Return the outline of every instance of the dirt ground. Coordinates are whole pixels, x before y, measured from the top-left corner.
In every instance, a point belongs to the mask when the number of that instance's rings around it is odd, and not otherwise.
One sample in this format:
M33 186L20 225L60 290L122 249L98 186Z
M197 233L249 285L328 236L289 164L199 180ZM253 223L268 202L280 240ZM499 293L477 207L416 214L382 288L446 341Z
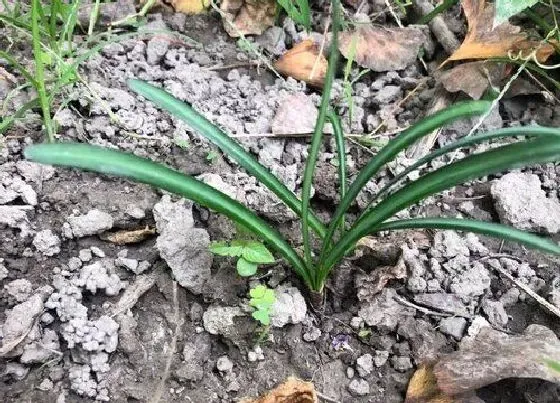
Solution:
M559 260L515 244L445 231L382 234L338 267L328 284L324 310L318 312L305 305L305 288L282 262L265 267L251 282L238 277L232 260L210 256L207 242L234 238L235 226L217 214L149 188L113 178L69 170L44 167L23 161L23 146L43 140L38 116L31 114L8 133L0 152L0 319L4 349L18 326L28 330L0 362L0 390L5 402L78 402L98 400L116 402L173 402L234 402L245 396L254 397L292 376L312 381L326 402L403 402L409 379L419 364L456 350L462 338L473 336L482 325L516 335L532 324L544 325L560 337L560 321L501 274L497 267L560 308ZM127 89L125 80L132 77L156 82L235 136L292 190L300 190L307 143L305 138L269 137L272 127L290 124L294 116L279 116L278 111L297 102L312 113L321 96L293 79L279 78L252 65L253 56L244 52L225 33L217 16L151 15L150 27L167 27L191 37L196 42L154 34L110 45L83 66L83 76L91 89L76 84L67 107L57 117L60 138L121 149L162 162L201 179L249 205L297 244L298 220L265 189L190 129ZM509 223L560 239L559 166L549 164L459 186L402 214L406 216L460 216ZM403 70L368 74L354 86L352 121L342 94L342 79L335 80L334 103L342 109L346 131L356 134L369 133L383 122L380 141L424 116L437 89L418 61ZM537 94L504 99L482 126L489 128L534 123L560 127L560 106ZM480 390L477 396L485 402L560 402L560 387L546 381L510 379ZM338 201L334 144L329 139L321 151L312 201L322 217L328 217ZM259 281L275 289L278 301L272 327L263 335L248 312L247 291ZM369 194L384 184L410 160L404 155L370 183L353 208L353 215L366 206ZM350 177L371 157L372 149L354 142L348 144ZM393 279L378 293L371 291L379 281L377 268L404 266L406 277ZM437 142L441 145L468 131L475 120L456 123L442 130ZM110 237L120 230L144 230L142 241L123 245ZM263 46L284 46L295 38L287 37L280 43L265 38ZM23 104L31 95L23 90L14 103ZM403 99L422 82L415 95Z

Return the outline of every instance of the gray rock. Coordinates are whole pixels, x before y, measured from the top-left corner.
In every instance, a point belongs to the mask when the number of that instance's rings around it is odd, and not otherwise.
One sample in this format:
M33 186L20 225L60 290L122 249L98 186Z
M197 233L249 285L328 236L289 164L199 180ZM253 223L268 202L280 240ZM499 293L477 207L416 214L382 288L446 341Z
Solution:
M16 168L19 174L24 177L26 181L30 181L40 185L44 181L49 179L54 176L55 171L54 167L49 165L45 165L23 160L19 160L21 161L16 162Z
M438 257L451 258L458 256L470 256L470 251L465 240L454 231L437 231L434 237L433 246L430 250L430 253L433 257L440 258Z
M418 293L425 292L427 288L427 282L424 278L420 277L410 277L407 281L407 289L413 293Z
M504 308L503 304L499 301L492 301L487 299L482 302L482 310L486 315L489 323L495 327L500 328L500 329L506 326L509 320L508 315Z
M256 42L262 46L266 50L273 55L278 56L282 55L286 50L285 39L286 41L286 35L284 31L281 27L273 26L268 29L261 35L256 38Z
M367 353L359 357L356 362L356 367L360 377L365 377L370 374L373 370L373 358L371 354Z
M362 306L358 313L359 316L370 326L375 326L383 330L390 331L394 331L396 328L400 320L408 316L414 315L415 309L400 304L393 298L397 295L395 290L385 288L382 292L374 297L371 302Z
M92 257L93 257L92 253L90 249L81 249L79 252L79 259L83 262L87 262L91 261Z
M165 54L166 54L169 47L169 41L166 37L156 36L149 40L147 44L146 51L146 60L149 64L154 65L159 64Z
M314 127L318 112L311 98L303 93L297 93L289 96L280 103L275 116L272 122L272 134L295 134L312 132Z
M439 329L442 333L453 337L458 340L461 340L465 331L466 325L467 323L465 318L461 317L449 317L443 318L440 322Z
M210 336L206 333L203 333L194 335L186 341L183 350L183 361L175 371L175 375L181 380L194 381L200 381L204 375L204 364L209 360L211 352L211 341Z
M462 301L461 298L456 295L447 293L432 293L428 294L420 294L413 296L414 302L438 311L460 316L470 316L466 306Z
M320 329L316 327L313 326L307 331L303 334L303 340L307 342L311 342L315 341L320 337L322 333Z
M394 369L400 372L404 372L408 370L413 368L412 360L408 357L397 356L393 356L391 359L391 363Z
M30 369L19 363L15 362L7 362L4 374L10 376L16 380L20 380L24 379L27 375Z
M33 244L37 250L41 253L46 256L54 256L60 252L60 245L61 243L60 238L49 229L38 232L33 239Z
M28 299L31 294L33 289L32 285L30 281L26 279L16 279L4 285L4 291L9 295L14 298L17 303L20 303Z
M0 281L1 281L8 277L9 272L7 268L6 268L4 264L2 264L3 259L0 259Z
M376 350L375 352L374 363L376 367L380 367L384 365L388 360L389 356L389 352L387 351Z
M59 356L60 345L58 336L56 332L50 329L45 329L40 342L33 342L24 346L23 352L21 356L20 361L25 364L34 364L47 362Z
M0 205L0 225L5 225L11 228L18 229L21 231L20 237L24 238L27 237L31 232L30 224L25 211L17 206L6 206Z
M226 356L223 356L218 358L216 365L216 367L219 371L223 373L227 373L231 371L233 368L233 364L230 359Z
M388 104L394 101L402 95L402 91L400 86L391 85L387 85L376 94L374 98L378 104Z
M355 397L364 396L368 395L370 392L370 388L369 384L366 380L362 379L354 379L349 383L348 387L348 391Z
M49 391L53 389L54 385L53 383L50 379L46 378L39 384L38 389L44 391Z
M127 283L120 280L117 274L113 272L112 267L107 264L109 262L99 262L99 261L90 265L84 266L81 269L79 276L72 281L77 286L84 287L92 293L95 294L98 289L103 290L107 296L113 296L118 294L125 287Z
M211 275L211 268L213 257L209 250L210 241L208 233L205 229L194 228L194 221L192 217L192 205L187 205L185 201L180 201L176 203L171 202L169 196L163 196L162 200L154 206L154 216L157 228L160 233L156 241L156 246L160 254L172 271L175 278L181 286L196 294L200 294Z
M203 313L203 324L204 328L208 333L216 335L223 335L228 333L231 327L235 326L234 321L234 317L243 316L246 314L238 307L211 306Z
M281 286L275 289L275 294L276 298L271 310L271 325L275 327L282 327L288 324L294 324L302 322L305 318L307 309L305 300L298 289L295 287Z
M450 291L462 297L476 297L484 294L484 293L490 286L491 281L489 272L482 263L476 262L473 266L462 272L451 280Z
M491 189L491 193L494 199L496 209L502 222L507 223L519 229L528 230L537 232L556 233L560 231L560 203L557 199L547 198L545 192L541 187L541 183L537 175L531 174L514 172L505 175L493 183Z
M408 342L403 344L404 349L398 352L401 356L410 354L409 343L412 349L412 356L417 362L436 361L442 349L447 343L445 336L438 332L432 324L422 319L416 319L412 317L408 317L399 323L397 334L404 337Z
M113 227L113 220L110 214L96 209L92 209L87 214L79 216L72 216L67 219L67 221L70 227L73 237L79 238L100 233L110 229Z

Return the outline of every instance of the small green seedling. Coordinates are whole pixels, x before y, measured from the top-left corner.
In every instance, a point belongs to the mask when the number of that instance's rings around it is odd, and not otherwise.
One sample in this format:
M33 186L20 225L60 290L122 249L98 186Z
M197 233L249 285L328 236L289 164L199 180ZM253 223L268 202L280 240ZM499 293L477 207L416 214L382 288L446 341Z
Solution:
M250 298L249 305L255 308L255 310L252 314L252 317L264 326L270 326L270 317L271 309L275 301L275 294L273 290L263 285L259 285L249 290L249 294Z
M548 359L546 360L545 360L548 367L554 371L560 373L560 361L557 361Z
M224 241L213 242L210 246L210 251L215 254L220 256L237 257L237 271L240 276L247 277L255 275L260 264L274 263L275 260L272 254L262 242L253 240L234 240L229 243Z
M216 160L218 158L219 154L217 151L213 150L212 150L207 154L206 159L210 164L213 164Z

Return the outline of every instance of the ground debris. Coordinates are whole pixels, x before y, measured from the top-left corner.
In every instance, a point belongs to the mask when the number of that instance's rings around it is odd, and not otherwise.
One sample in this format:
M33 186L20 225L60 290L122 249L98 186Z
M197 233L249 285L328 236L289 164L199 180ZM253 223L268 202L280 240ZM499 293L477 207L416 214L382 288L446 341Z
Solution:
M313 383L303 381L294 377L290 377L283 383L270 391L265 395L259 398L255 399L246 398L241 400L240 403L275 403L279 402L288 403L318 403L318 398Z
M221 3L220 8L223 13L223 25L226 32L232 37L238 37L246 35L260 35L268 28L274 25L274 20L276 13L276 2L273 0L226 0Z
M283 74L305 82L312 86L321 88L323 85L327 70L328 64L326 59L320 51L320 45L309 39L299 43L282 55L274 64L274 68Z

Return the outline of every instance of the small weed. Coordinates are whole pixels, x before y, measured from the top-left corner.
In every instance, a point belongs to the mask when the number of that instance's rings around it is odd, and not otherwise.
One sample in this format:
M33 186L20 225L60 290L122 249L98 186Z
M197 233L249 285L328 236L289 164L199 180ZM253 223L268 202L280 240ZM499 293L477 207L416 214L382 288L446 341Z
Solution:
M255 275L260 264L265 264L274 263L275 260L272 254L262 242L253 240L234 240L229 243L224 241L213 242L210 246L210 251L215 254L221 256L236 257L238 258L236 266L238 274L243 277L247 277Z
M214 164L214 163L217 159L219 156L219 152L215 151L216 150L212 150L207 154L206 159L210 164Z
M308 0L277 0L278 4L285 10L288 15L295 23L303 26L307 31L311 31L311 15Z
M271 309L274 304L276 300L274 290L270 289L263 285L259 285L249 290L249 297L250 295L249 305L255 308L254 312L252 312L252 317L264 326L267 327L270 325L270 319Z

